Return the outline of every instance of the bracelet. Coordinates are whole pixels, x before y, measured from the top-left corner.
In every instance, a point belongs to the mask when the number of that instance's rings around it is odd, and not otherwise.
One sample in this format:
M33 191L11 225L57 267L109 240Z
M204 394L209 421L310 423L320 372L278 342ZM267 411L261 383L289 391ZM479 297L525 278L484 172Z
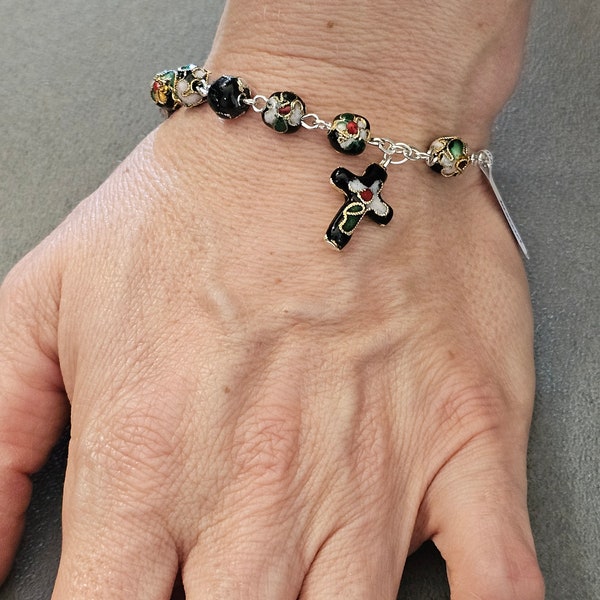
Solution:
M204 68L191 64L178 69L164 70L154 76L151 89L151 97L167 117L182 106L195 107L207 102L217 115L224 119L234 119L244 114L251 108L262 115L263 122L278 133L290 134L302 127L309 130L324 130L333 148L342 154L359 155L369 146L377 148L383 155L381 162L369 164L362 175L355 174L343 167L336 168L331 175L331 183L344 194L345 200L326 231L324 240L340 251L345 247L365 214L380 225L387 225L393 217L393 209L381 198L381 190L387 178L388 166L422 161L434 171L445 177L460 175L470 163L478 166L487 179L515 239L524 257L529 258L526 247L492 177L493 154L486 149L471 153L468 147L458 136L446 136L435 139L425 153L406 143L372 135L369 122L365 117L352 113L340 113L330 121L322 120L316 113L307 113L305 104L299 96L289 91L275 92L269 96L253 95L245 82L239 77L224 75L209 84L210 72Z

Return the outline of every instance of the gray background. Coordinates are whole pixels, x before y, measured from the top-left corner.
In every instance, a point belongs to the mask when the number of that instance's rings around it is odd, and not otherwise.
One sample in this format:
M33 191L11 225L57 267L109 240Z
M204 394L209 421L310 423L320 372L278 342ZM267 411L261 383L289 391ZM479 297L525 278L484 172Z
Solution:
M536 319L537 395L529 455L530 507L535 538L550 600L600 600L599 357L599 254L598 249L600 114L600 3L596 0L542 0L535 7L525 69L519 89L497 122L492 148L496 156L496 176L533 257L527 265ZM2 99L0 111L0 277L30 248L50 232L80 199L93 191L160 118L148 98L148 80L160 68L194 61L202 65L222 8L221 0L163 2L148 0L89 2L81 0L0 0L0 54L2 69ZM0 600L49 599L60 551L60 498L66 454L66 435L43 471L37 475L25 536L11 577L0 591ZM430 545L409 559L400 598L418 600L448 597L443 562Z

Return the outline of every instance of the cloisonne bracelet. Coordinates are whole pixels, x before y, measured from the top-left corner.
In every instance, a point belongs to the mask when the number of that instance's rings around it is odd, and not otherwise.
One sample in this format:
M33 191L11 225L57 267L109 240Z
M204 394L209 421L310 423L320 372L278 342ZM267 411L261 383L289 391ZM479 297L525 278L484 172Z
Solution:
M330 182L344 194L345 200L327 229L324 239L338 250L343 250L365 214L380 225L387 225L393 217L393 209L381 198L381 190L386 179L388 165L399 165L409 161L423 161L434 171L445 177L451 177L462 173L469 164L476 164L486 176L521 252L528 259L528 252L492 177L493 156L489 150L482 150L472 153L460 138L453 136L440 137L433 141L427 151L423 152L405 142L396 142L388 138L372 136L369 123L365 117L351 113L340 113L330 122L322 120L316 113L307 113L303 100L291 91L275 92L271 96L253 95L242 78L226 75L209 84L210 71L192 64L174 70L165 70L154 76L151 89L151 97L167 117L182 106L193 107L206 103L223 119L235 119L251 109L262 114L263 123L279 133L293 133L301 127L311 130L324 130L333 148L342 154L359 155L370 145L376 147L383 155L381 162L369 164L362 175L357 175L342 167L334 169Z

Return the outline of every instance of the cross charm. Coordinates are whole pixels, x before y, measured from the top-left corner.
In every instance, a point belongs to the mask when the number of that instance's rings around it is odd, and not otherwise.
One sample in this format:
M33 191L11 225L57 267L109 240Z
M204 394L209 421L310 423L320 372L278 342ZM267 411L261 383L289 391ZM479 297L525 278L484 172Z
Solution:
M355 229L366 214L379 225L386 225L392 219L393 209L380 197L380 191L387 177L387 170L377 162L368 166L362 176L357 176L348 170L342 167L337 168L331 175L331 181L345 196L345 202L332 221L325 235L325 240L337 249L342 250L349 241Z

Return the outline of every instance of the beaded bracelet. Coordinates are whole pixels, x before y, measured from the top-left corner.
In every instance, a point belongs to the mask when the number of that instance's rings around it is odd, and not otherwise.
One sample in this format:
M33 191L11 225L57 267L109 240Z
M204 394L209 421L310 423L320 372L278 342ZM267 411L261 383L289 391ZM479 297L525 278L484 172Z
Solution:
M361 154L369 145L377 148L383 155L381 162L369 164L362 175L357 175L340 166L331 175L331 183L344 194L345 199L326 232L324 240L340 251L345 247L363 217L367 215L378 224L385 225L392 221L393 209L381 198L381 190L387 178L387 168L391 165L399 165L408 162L424 161L431 169L445 177L455 176L463 172L469 164L476 164L486 177L516 241L525 257L529 257L525 245L492 177L493 156L489 150L481 150L471 154L465 142L455 136L444 136L433 141L426 153L404 142L396 142L388 138L372 136L369 121L363 116L352 113L340 113L331 122L322 120L316 113L307 113L305 104L299 96L290 91L276 92L269 96L253 95L244 81L238 77L224 75L209 84L210 71L192 64L174 70L163 70L154 77L150 95L166 117L182 106L193 107L206 103L223 119L234 119L244 114L251 108L262 115L263 122L277 132L287 134L295 132L301 127L310 130L324 130L331 145L338 152L351 155Z

